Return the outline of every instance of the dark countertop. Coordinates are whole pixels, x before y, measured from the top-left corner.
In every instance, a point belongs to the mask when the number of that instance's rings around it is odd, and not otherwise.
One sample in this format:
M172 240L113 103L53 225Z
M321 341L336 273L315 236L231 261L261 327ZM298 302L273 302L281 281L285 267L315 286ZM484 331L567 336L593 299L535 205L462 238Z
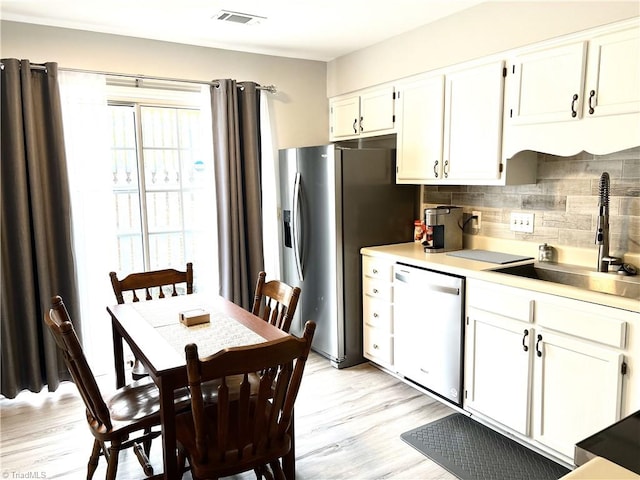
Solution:
M605 458L633 472L640 474L640 411L637 411L595 434L580 442L576 445L574 461L578 467L589 460L597 456Z

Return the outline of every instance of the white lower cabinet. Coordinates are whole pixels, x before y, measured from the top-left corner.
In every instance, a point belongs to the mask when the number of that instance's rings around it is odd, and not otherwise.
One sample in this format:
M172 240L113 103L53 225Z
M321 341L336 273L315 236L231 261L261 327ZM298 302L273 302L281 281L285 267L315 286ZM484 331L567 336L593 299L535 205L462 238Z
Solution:
M466 361L468 366L465 370L466 378L466 398L465 407L470 410L479 412L507 427L524 435L530 435L528 413L530 406L530 383L532 360L530 353L533 331L532 326L476 309L469 309L467 330Z
M518 434L524 439L570 462L576 443L621 418L623 368L627 321L633 313L612 308L467 278L467 322L465 344L465 409Z
M364 356L389 368L393 364L392 319L392 310L390 302L386 300L381 300L370 296L366 296L363 304L364 338Z
M365 358L366 358L386 368L391 368L393 364L393 318L392 306L393 294L392 273L393 263L366 255L362 257L363 263L363 349Z
M607 349L590 342L540 329L536 334L534 351L535 357L534 362L533 439L568 457L573 457L574 447L576 443L618 420L620 416L622 375L621 370L623 356L620 352Z

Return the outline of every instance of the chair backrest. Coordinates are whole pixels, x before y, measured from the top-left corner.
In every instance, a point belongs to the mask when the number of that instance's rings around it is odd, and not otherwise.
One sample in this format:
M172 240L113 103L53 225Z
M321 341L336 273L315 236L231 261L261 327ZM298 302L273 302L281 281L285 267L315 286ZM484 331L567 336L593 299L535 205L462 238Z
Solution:
M287 434L293 412L294 403L298 392L315 329L315 322L307 321L302 338L291 336L265 343L226 349L200 361L196 344L190 344L185 347L188 378L191 394L191 403L195 429L196 457L200 462L209 464L210 468L233 469L268 457L271 452L289 441ZM207 436L209 415L205 415L201 383L215 379L219 380L217 407L209 407L215 410L215 435ZM243 379L239 389L229 388L225 378L242 375ZM259 387L251 389L249 377L254 376L259 372ZM211 451L213 455L206 456Z
M135 291L144 289L145 293L144 300L153 300L152 289L158 288L158 298L164 298L165 294L164 287L170 286L171 296L178 296L176 284L186 283L186 294L193 294L193 266L191 262L186 264L186 271L180 271L173 269L166 269L147 272L133 273L121 280L118 279L115 272L110 272L111 283L118 303L121 304L125 303L124 299L123 292L131 291L133 296L133 302L138 302L140 299Z
M260 317L271 324L288 333L297 305L301 291L299 287L292 287L280 281L274 280L265 283L266 273L263 271L259 273L256 285L252 313Z
M112 427L109 410L104 401L95 378L87 361L63 300L60 296L53 296L51 309L44 314L44 321L53 335L58 346L62 351L66 365L84 401L87 411L87 418L91 428L100 431L109 431Z

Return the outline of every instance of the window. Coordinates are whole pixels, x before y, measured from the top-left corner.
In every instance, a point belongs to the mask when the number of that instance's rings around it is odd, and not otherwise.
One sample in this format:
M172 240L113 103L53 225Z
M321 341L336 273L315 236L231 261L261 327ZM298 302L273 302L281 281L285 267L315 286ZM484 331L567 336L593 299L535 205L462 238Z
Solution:
M103 75L64 71L59 74L69 180L72 198L73 237L85 352L96 376L113 371L113 348L111 344L111 322L104 306L114 304L115 300L108 273L115 270L120 277L135 271L171 267L183 269L189 260L194 264L194 289L205 294L217 294L218 290L216 217L212 146L211 105L208 86L121 78L107 78Z
M212 229L206 227L213 222L200 218L204 215L215 215L211 207L213 185L201 133L202 118L200 109L168 106L149 106L138 103L126 104L113 104L109 106L111 121L111 146L113 198L116 219L118 268L120 274L171 267L183 269L187 261L192 261L199 248L205 248Z

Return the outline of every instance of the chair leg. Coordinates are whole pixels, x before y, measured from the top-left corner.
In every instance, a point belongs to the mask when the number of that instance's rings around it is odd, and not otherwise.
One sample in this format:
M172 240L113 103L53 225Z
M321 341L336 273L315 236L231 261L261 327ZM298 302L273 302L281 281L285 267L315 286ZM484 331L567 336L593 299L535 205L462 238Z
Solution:
M267 480L274 480L274 476L267 466L266 464L265 464L258 467L254 468L254 472L257 480L261 480L263 477Z
M87 469L87 480L92 480L93 476L98 465L99 458L101 451L101 443L95 438L94 442L91 455L89 461Z
M276 461L270 462L270 466L273 473L273 478L277 480L286 480L286 478L283 471L279 460L274 460Z
M144 451L143 447L136 443L133 447L134 452L140 463L146 476L153 476L153 469L147 456Z
M108 463L107 467L106 480L115 480L117 472L119 455L120 448L119 445L113 445L113 443L109 449L108 458Z

